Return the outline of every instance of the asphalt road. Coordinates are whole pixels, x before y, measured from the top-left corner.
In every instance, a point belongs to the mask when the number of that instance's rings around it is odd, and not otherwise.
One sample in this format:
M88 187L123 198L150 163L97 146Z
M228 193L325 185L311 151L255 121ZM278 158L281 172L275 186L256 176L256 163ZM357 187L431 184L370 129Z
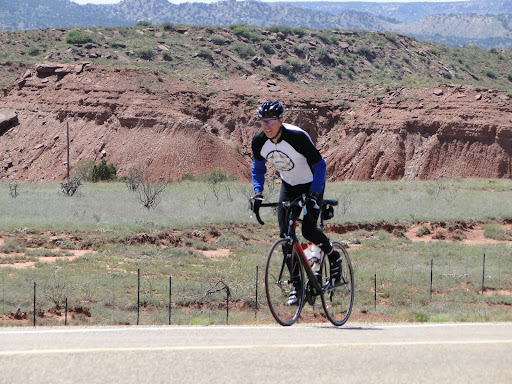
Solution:
M385 324L362 325L353 324L340 328L324 325L295 325L291 327L270 326L148 327L112 327L0 328L0 384L29 383L229 383L436 383L512 383L512 323L480 324Z

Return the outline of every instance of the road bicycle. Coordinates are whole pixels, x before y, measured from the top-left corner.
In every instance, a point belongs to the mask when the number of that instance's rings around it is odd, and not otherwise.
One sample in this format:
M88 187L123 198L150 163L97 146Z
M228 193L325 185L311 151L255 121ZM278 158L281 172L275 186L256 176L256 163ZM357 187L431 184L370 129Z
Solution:
M268 305L273 316L278 323L284 326L293 325L299 318L306 302L314 307L316 297L320 296L325 315L335 326L341 326L346 323L351 314L354 298L354 283L352 266L348 253L341 242L332 242L333 248L339 252L342 258L342 277L340 283L335 285L329 279L330 275L328 258L322 251L319 263L320 267L316 272L311 267L304 249L308 245L301 242L296 233L297 224L302 222L300 215L302 208L306 212L306 196L304 195L290 202L274 202L255 204L251 200L251 209L260 224L264 224L260 216L259 207L277 207L281 205L286 208L286 217L289 224L286 236L274 242L267 256L265 271L265 288ZM324 199L320 214L320 229L324 229L324 221L333 217L333 207L338 205L338 200ZM297 292L298 300L295 305L287 305L289 293L294 286Z

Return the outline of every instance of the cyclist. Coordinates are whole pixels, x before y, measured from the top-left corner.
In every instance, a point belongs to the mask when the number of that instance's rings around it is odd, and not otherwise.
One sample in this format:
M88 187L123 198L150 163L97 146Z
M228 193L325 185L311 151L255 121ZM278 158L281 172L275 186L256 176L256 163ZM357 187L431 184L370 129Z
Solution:
M306 213L303 218L302 231L304 238L320 247L327 256L330 263L330 282L335 285L341 281L341 258L339 252L333 249L328 238L317 226L317 222L320 212L326 180L326 165L325 161L307 133L299 127L284 123L284 117L285 108L279 100L269 100L262 103L257 109L257 113L262 129L255 134L252 141L253 162L252 171L252 181L255 194L254 199L254 204L256 208L262 203L267 161L279 171L282 182L280 191L279 202L292 201L306 193ZM286 210L281 204L278 209L278 220L281 237L285 237L288 226L286 219ZM289 294L287 305L298 304L302 284L295 284ZM297 271L291 271L292 277L298 283L298 268ZM283 249L291 262L291 250Z

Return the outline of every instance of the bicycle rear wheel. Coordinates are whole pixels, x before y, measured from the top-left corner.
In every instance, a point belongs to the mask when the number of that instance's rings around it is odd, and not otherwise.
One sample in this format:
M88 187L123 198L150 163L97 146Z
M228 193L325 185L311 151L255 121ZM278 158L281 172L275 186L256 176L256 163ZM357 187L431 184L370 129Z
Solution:
M354 298L354 286L353 271L350 259L346 250L342 244L338 242L333 242L332 245L335 250L339 252L342 258L342 283L336 286L331 287L326 283L327 289L321 296L322 304L327 317L335 326L340 326L346 323L350 316L352 309ZM330 273L328 265L329 263L326 255L323 267L324 276L329 277Z
M289 326L295 323L299 317L304 305L304 271L297 254L287 260L283 253L283 249L289 248L288 241L284 239L280 239L273 244L267 257L265 273L265 286L268 305L273 316L278 323L284 326ZM295 270L295 275L299 277L295 287L297 292L298 302L294 305L287 305L289 294L294 286L292 282L292 270Z

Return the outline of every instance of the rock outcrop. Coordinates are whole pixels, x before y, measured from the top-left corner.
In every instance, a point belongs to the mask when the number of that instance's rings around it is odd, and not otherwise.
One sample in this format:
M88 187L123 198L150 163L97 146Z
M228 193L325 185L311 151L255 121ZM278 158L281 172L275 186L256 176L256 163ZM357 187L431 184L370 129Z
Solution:
M18 117L15 110L9 109L0 109L0 133L1 133L6 129L18 123Z
M71 65L44 63L36 66L3 90L2 107L16 112L18 122L0 132L0 180L12 179L35 182L61 180L66 176L66 126L70 128L70 154L72 168L81 161L99 161L104 158L116 166L119 176L127 175L132 166L148 166L156 179L174 182L189 173L196 175L220 168L242 180L250 180L252 135L259 129L254 111L258 103L266 99L280 99L290 108L286 120L307 130L327 160L329 180L427 179L461 177L512 177L512 109L508 94L499 91L447 84L413 89L376 89L371 99L357 98L341 91L331 97L319 97L319 90L281 81L264 79L256 75L221 78L213 73L200 82L185 80L171 74L153 72L143 68L116 68L83 63Z

